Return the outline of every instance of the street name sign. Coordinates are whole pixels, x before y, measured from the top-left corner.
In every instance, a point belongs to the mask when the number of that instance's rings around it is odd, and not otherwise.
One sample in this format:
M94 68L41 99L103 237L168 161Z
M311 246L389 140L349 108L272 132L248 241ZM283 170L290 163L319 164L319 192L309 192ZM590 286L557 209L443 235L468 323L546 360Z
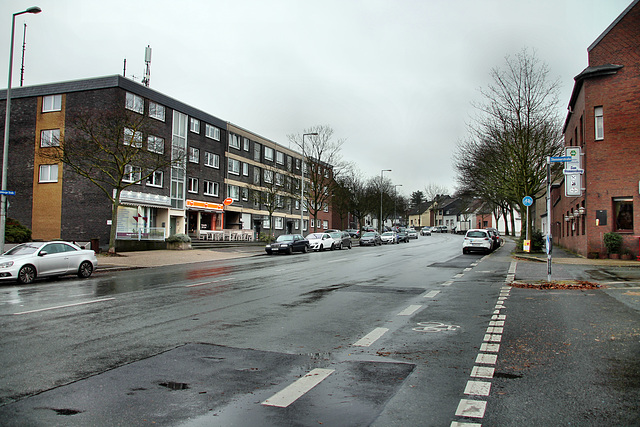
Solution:
M15 191L9 190L0 190L0 195L15 195L16 193Z
M559 156L555 157L551 157L549 158L551 163L558 162L567 162L572 160L571 156Z

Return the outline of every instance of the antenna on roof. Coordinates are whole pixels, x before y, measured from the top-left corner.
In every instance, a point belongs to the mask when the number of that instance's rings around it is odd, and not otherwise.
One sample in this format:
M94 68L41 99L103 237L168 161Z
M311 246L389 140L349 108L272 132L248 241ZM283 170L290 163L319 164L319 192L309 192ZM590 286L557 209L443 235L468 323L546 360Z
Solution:
M123 69L123 77L126 77L126 58L124 58Z
M146 86L148 87L150 83L150 72L151 52L152 50L149 45L145 48L145 61L146 67L144 75L144 78L142 79L142 83Z

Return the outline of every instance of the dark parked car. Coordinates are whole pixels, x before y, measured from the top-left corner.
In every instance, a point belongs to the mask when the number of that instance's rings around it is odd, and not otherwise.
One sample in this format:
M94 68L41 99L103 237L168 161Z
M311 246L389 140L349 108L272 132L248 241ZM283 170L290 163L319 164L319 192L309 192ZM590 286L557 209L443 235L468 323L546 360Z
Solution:
M397 234L397 239L398 243L403 242L408 243L409 241L409 237L406 231L399 231Z
M380 236L377 232L364 232L359 242L360 246L373 245L371 246L382 245L382 242Z
M502 239L498 230L494 228L488 228L485 230L489 231L493 241L493 248L494 250L500 247L502 243Z
M266 245L265 250L268 255L275 253L280 253L291 254L295 251L306 253L309 249L309 241L301 235L295 234L280 235L274 243L268 244Z
M335 240L334 247L336 249L340 249L344 248L351 249L352 243L351 237L349 233L345 231L336 231L334 232L329 232L330 236Z
M360 231L355 229L346 229L345 231L349 233L352 238L360 238Z

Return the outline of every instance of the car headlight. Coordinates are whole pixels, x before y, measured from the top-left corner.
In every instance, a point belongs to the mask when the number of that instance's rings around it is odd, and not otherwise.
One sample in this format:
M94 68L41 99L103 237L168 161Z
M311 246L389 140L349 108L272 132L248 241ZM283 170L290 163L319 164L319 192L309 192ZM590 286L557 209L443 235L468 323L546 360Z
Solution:
M266 246L267 250L269 248L271 248L271 244L267 244Z
M0 263L0 268L8 268L14 265L14 262L12 261L6 261L8 262L4 262Z

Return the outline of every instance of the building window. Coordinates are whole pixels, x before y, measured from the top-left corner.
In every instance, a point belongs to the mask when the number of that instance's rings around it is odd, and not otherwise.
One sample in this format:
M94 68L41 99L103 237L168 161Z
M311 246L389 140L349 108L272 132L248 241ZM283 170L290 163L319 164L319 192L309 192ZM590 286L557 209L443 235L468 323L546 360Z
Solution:
M325 220L323 222L323 229L325 229L325 230L329 228L328 226L328 222L329 221Z
M274 225L275 229L280 230L284 229L284 218L282 217L274 217Z
M243 147L244 151L250 151L250 140L247 138L243 138Z
M206 181L205 179L204 184L204 194L206 195L213 196L217 197L219 193L219 183L211 181Z
M141 168L139 167L129 165L125 165L125 173L123 177L123 182L135 183L139 183L141 179Z
M43 96L42 111L43 112L61 111L61 101L62 95L53 95Z
M57 163L52 165L40 165L39 170L39 182L42 183L58 182L58 167Z
M148 150L155 153L159 154L163 154L164 152L164 139L160 137L149 135L148 138Z
M199 134L200 132L200 122L199 120L192 117L190 119L190 131L194 133Z
M284 153L277 151L276 152L276 161L279 165L280 164L284 165L284 159L285 161Z
M243 176L249 176L249 165L246 163L242 163L242 172Z
M263 178L265 183L272 184L273 182L273 171L267 170L265 168L264 173L264 178Z
M234 134L229 134L229 147L234 148L240 150L240 145L239 136Z
M218 169L219 167L219 159L220 159L219 155L208 152L205 152L205 166L212 167Z
M240 162L237 160L229 158L228 161L228 172L231 174L235 175L239 175L240 173Z
M325 212L329 212L329 208L327 203L325 203L323 207L323 211Z
M199 163L199 148L189 147L189 162L194 163Z
M188 180L188 192L191 193L197 193L198 191L198 180L197 178L189 177Z
M242 200L244 201L248 201L249 199L249 189L245 187L243 187L242 190Z
M238 201L239 199L239 187L235 185L228 185L228 197L235 201Z
M603 107L595 107L594 109L595 123L595 139L598 140L603 140L604 138L603 112Z
M261 171L259 167L254 166L253 168L254 172L253 177L253 183L256 185L260 185L260 183Z
M149 117L165 122L165 108L163 105L150 101L149 104Z
M255 142L254 143L254 160L258 162L260 162L261 158L261 146L259 143Z
M633 197L627 198L613 198L613 206L615 218L615 231L633 231Z
M41 142L40 146L45 147L60 146L60 129L53 129L49 130L41 130Z
M220 129L216 127L209 124L205 124L205 136L209 138L213 139L217 141L220 141Z
M142 132L138 131L133 131L135 130L128 128L124 128L124 145L129 146L136 148L142 148L143 140Z
M144 102L143 98L130 92L126 92L126 101L125 108L138 113L143 114L144 108Z
M274 160L274 151L272 148L264 146L264 154L265 160L272 161Z
M300 170L301 166L301 159L297 158L295 160L295 168L298 170Z
M163 184L163 172L161 171L154 171L151 175L147 177L146 184L149 186L155 187L159 187L161 188Z

